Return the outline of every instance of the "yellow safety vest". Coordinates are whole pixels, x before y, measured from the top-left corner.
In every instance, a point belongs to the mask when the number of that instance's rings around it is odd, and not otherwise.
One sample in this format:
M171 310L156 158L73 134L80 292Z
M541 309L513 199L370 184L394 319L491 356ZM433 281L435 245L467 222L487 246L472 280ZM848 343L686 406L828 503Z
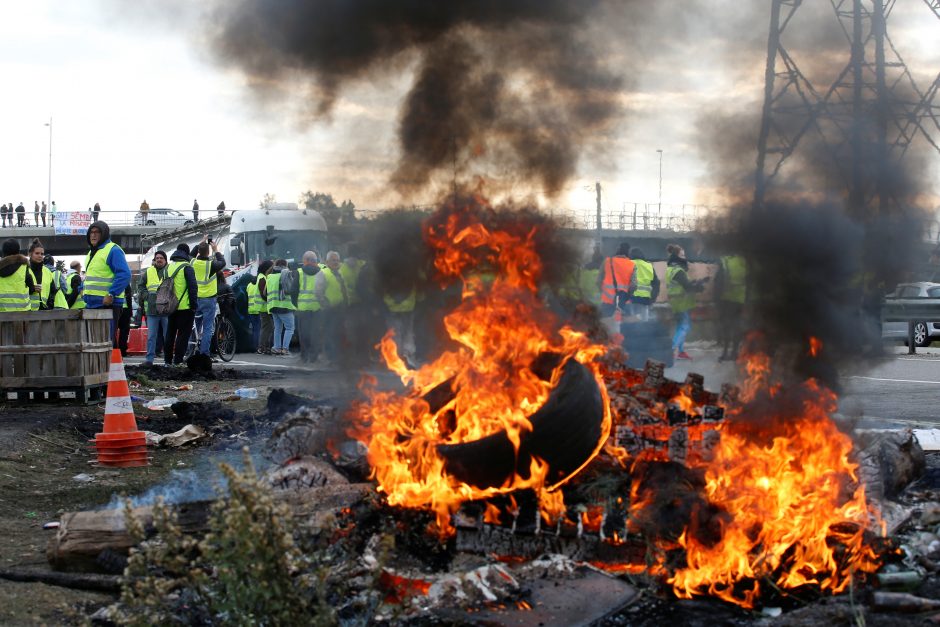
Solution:
M275 308L291 310L297 309L291 300L289 295L285 294L283 299L279 298L281 272L278 268L273 271L267 276L266 287L268 296L267 307L269 313Z
M395 313L405 313L413 311L415 309L417 290L413 287L407 297L402 300L397 300L391 295L387 293L384 296L384 301L390 312Z
M30 307L32 311L37 311L41 308L42 304L47 303L54 278L53 274L46 266L42 266L41 271L41 277L40 282L41 290L39 294L32 292L30 294Z
M694 309L696 303L694 294L689 292L679 283L675 279L680 272L686 272L683 268L674 265L668 267L666 276L667 282L667 292L672 310L676 313L680 313Z
M31 297L29 289L26 284L26 275L28 264L24 264L15 271L12 275L5 277L0 277L0 311L5 312L29 311L31 307Z
M160 285L167 275L167 270L168 266L164 266L163 270L159 270L154 266L150 266L146 272L146 287L148 294L155 295L158 290ZM149 311L150 301L149 297L145 304L145 309L148 316L153 314Z
M302 311L319 311L321 307L314 294L314 288L316 275L308 275L301 269L299 272L299 287L297 305L297 310Z
M80 284L78 288L78 294L76 298L71 307L71 309L81 309L86 307L84 300L84 283L80 279ZM71 293L71 275L66 278L66 284L69 291L68 293Z
M744 259L741 256L735 255L730 256L722 256L720 260L723 271L723 280L720 300L742 304L746 301L746 267Z
M598 284L598 278L600 273L600 269L581 269L579 281L580 285L581 296L584 301L596 305L600 303L601 290Z
M114 272L107 264L107 259L112 249L117 245L110 241L92 257L90 253L86 254L85 263L86 273L83 285L83 295L97 296L103 298L108 295L114 279Z
M637 286L634 292L635 297L650 298L652 295L652 283L655 276L655 272L652 264L644 260L635 260Z
M322 269L326 282L325 296L330 305L334 307L340 305L346 304L343 297L343 290L339 280L331 269L327 267Z
M198 289L198 298L203 298L216 297L218 290L217 279L215 275L211 273L212 260L202 260L197 258L191 261L195 273Z
M359 275L362 268L366 262L363 260L356 260L355 266L351 266L344 262L340 267L339 271L344 280L347 290L347 298L349 304L357 304L359 300L356 290Z
M261 297L259 287L256 282L249 283L246 290L248 298L248 314L251 315L261 314L265 307L264 299Z
M177 273L177 267L190 265L180 261L171 261L167 267L167 276L174 276L174 291L178 301L177 311L192 309L192 304L190 303L188 287L186 283L185 274L185 267L182 267Z

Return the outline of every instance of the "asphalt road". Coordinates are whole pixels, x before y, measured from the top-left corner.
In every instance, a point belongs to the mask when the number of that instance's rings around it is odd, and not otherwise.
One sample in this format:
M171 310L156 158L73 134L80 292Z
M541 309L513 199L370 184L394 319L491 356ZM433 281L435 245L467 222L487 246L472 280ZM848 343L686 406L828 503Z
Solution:
M902 427L931 428L940 427L940 348L919 348L916 355L907 355L907 347L886 345L886 357L875 361L854 363L852 372L843 375L840 399L840 413L859 419L858 426L864 428L897 428ZM709 344L703 343L688 348L693 362L677 362L673 368L667 369L667 376L675 380L683 380L687 372L698 372L704 376L706 388L717 391L724 381L738 382L740 376L734 363L716 361L720 353Z
M865 428L891 428L908 427L923 428L940 427L940 348L918 349L918 355L908 356L906 347L890 346L886 357L877 361L855 364L853 373L843 375L840 413L858 419L858 426ZM301 364L295 357L287 358L239 353L227 367L254 369L283 370L288 382L313 384L322 393L354 394L360 373L337 371L319 364L312 366ZM724 382L740 382L740 376L735 363L716 360L720 352L705 342L686 345L693 358L692 362L678 362L666 371L668 377L678 381L683 381L689 371L704 375L706 388L718 391ZM396 377L377 365L369 372L393 385ZM138 363L140 358L130 357L128 363Z

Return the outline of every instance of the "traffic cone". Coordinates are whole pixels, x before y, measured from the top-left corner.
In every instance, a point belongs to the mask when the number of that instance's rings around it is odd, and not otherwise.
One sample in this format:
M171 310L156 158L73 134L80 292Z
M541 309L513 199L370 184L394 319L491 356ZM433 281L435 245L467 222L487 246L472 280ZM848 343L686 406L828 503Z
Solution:
M113 348L111 357L103 431L96 434L94 442L97 450L97 463L104 466L121 467L149 466L145 433L138 430L120 350Z

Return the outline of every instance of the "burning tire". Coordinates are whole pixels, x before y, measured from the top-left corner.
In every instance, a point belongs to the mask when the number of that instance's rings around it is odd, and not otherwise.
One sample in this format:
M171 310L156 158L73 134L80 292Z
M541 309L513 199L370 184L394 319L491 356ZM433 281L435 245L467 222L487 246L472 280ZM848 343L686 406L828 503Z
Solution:
M518 457L508 436L504 431L473 441L449 445L438 445L437 450L444 459L446 472L459 480L479 488L501 487L516 474L527 479L533 457L543 460L550 467L546 485L552 487L561 484L581 468L595 453L602 435L604 412L602 397L596 380L588 368L573 359L569 359L564 366L558 383L543 406L530 417L533 430L521 435Z

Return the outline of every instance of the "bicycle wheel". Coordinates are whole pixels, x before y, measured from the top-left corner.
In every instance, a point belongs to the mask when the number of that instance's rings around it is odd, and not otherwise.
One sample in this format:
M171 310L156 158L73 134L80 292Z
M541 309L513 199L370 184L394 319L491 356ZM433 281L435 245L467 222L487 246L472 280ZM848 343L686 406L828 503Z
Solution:
M235 328L231 321L226 318L219 316L216 322L217 327L216 334L217 351L220 357L223 361L228 362L232 360L236 351L236 341Z

